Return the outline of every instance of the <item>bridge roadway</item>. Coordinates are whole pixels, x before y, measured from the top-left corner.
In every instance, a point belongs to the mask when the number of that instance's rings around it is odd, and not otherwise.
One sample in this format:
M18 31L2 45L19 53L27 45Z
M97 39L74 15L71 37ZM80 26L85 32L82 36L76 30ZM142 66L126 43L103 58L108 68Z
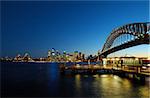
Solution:
M99 74L104 74L102 73L107 74L107 73L110 74L125 74L123 73L127 74L125 73L130 74L134 74L138 76L150 77L150 66L149 66L145 69L142 68L142 66L130 66L126 67L128 66L124 67L126 66L118 67L113 67L112 65L110 66L91 65L78 65L80 64L69 66L65 66L64 64L60 64L60 72L64 73L64 72L79 73L81 74L84 73L82 74L86 73L90 74L94 74L98 73Z
M149 42L150 38L150 35L146 35L143 39L138 39L132 40L130 41L115 47L114 47L102 52L100 55L103 55L103 57L107 57L108 54L118 51L124 49L135 46L143 44L150 44L150 40Z

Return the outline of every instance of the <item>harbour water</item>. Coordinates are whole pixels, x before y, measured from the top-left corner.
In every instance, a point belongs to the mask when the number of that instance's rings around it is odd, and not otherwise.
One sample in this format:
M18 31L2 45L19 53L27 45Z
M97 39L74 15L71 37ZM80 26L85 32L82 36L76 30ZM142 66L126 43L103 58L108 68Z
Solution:
M92 75L82 75L78 74L74 75L68 74L64 75L60 74L58 64L56 63L6 63L2 62L4 63L1 63L1 96L4 97L87 97L92 98L90 97L107 98L149 98L150 96L150 91L149 82L147 81L143 82L126 78L123 78L116 75L109 74L98 75L100 74Z

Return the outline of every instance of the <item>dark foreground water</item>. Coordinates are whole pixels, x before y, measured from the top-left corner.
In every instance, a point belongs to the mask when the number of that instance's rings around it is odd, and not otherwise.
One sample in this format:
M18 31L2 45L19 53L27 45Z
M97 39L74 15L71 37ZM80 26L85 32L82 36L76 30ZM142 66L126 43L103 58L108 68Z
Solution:
M87 97L92 98L90 97L105 98L149 98L150 92L149 83L147 82L141 82L130 80L126 78L122 78L115 75L78 75L80 74L74 75L62 75L59 73L58 64L56 63L5 63L1 63L1 96L6 97Z

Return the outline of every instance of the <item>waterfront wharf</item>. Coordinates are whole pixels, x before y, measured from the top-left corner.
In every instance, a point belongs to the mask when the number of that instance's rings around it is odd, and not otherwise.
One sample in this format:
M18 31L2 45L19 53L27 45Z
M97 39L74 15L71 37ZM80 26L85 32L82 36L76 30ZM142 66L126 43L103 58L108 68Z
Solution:
M150 66L145 67L144 65L144 67L140 66L134 66L136 65L131 66L123 65L120 67L116 67L112 65L107 65L103 66L105 65L93 64L82 65L78 64L73 64L69 66L67 66L64 64L59 64L60 72L60 73L65 74L69 74L67 73L72 74L115 74L117 75L130 77L140 79L145 79L146 77L150 78Z

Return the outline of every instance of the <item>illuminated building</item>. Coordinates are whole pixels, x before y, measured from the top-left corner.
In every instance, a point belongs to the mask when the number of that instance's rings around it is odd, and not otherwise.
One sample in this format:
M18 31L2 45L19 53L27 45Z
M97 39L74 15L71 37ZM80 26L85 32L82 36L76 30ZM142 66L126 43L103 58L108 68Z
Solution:
M23 61L26 62L34 62L29 54L30 53L25 53L24 58L23 56Z
M17 55L14 59L13 61L15 62L19 62L23 60L23 59L20 54L17 54Z

